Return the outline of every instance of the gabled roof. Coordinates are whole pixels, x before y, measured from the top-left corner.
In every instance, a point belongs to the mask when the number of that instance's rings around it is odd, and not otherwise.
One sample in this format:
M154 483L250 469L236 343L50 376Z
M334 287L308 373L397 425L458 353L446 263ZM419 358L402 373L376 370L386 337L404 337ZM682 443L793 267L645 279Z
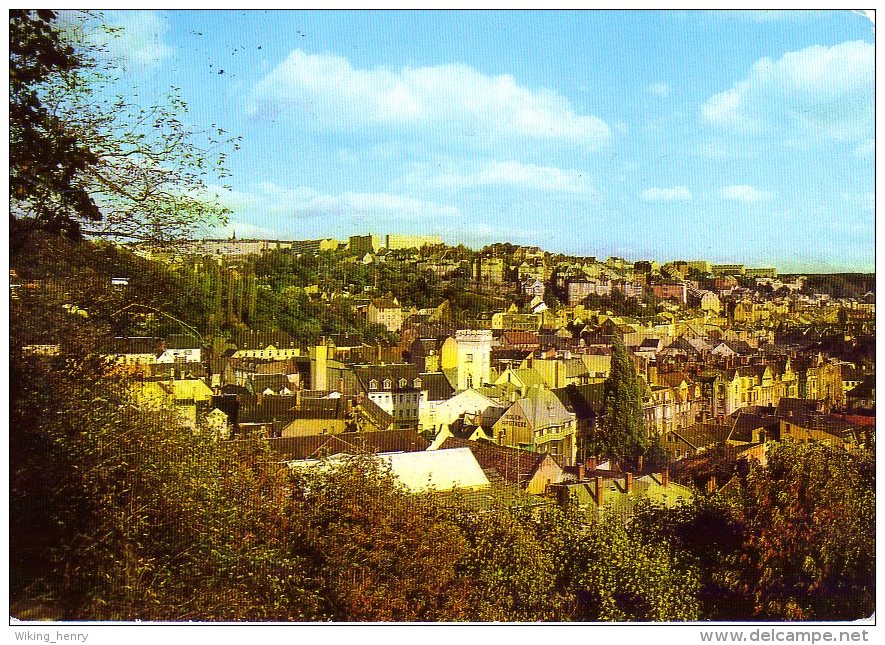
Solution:
M648 337L643 340L638 349L638 351L645 351L652 350L656 351L660 348L662 343L661 339L652 337Z
M102 353L109 354L138 354L145 355L149 354L158 355L160 354L161 339L154 337L115 337L102 344Z
M528 392L527 396L516 401L514 405L520 408L533 429L543 428L552 425L559 425L568 421L573 418L573 414L568 411L556 395L548 389L532 388Z
M705 423L697 423L680 429L669 431L681 439L695 450L699 450L726 441L732 431L732 426L727 424Z
M248 333L239 334L231 340L239 350L245 350L249 351L265 349L271 345L279 349L287 348L287 349L299 347L293 337L287 333L279 331L275 332L259 332L251 331Z
M268 423L275 420L282 422L288 422L295 419L295 409L296 397L291 395L279 396L263 396L254 395L240 397L240 404L237 423Z
M875 391L875 375L870 375L865 377L863 381L846 393L845 397L856 398L861 398L868 399L873 398Z
M753 442L753 430L760 429L764 429L767 433L771 431L775 431L779 426L778 418L774 416L772 408L770 413L765 413L750 408L755 408L758 406L747 406L746 408L742 408L732 415L733 421L732 429L726 440L747 443Z
M419 374L423 389L427 390L427 400L432 401L440 401L447 400L454 395L455 389L446 377L442 372L423 372Z
M361 365L353 367L353 372L356 376L363 391L367 392L375 390L370 390L370 381L375 380L378 384L378 390L384 390L383 384L385 380L390 380L392 386L390 391L406 391L415 389L414 382L419 376L419 369L416 365L404 363L381 365ZM406 378L406 385L401 388L399 381Z
M537 386L541 386L545 384L543 377L535 370L530 368L518 369L513 369L509 368L496 380L503 382L511 382L518 386L529 388Z
M514 346L518 345L523 346L537 346L539 339L537 332L527 331L506 330L502 335L501 340L501 344L506 346L507 345Z
M265 439L268 446L287 460L317 458L343 453L352 454L372 454L388 452L409 452L426 450L431 443L412 429L405 430L390 430L356 433L345 433L334 435L317 435L288 438Z
M693 384L691 379L685 372L671 372L667 373L658 373L657 378L657 384L662 386L671 387L679 387L684 381L689 385Z
M560 400L568 411L575 413L578 420L589 420L595 418L601 411L603 407L604 383L594 383L582 385L570 385L564 388L551 390Z
M442 449L455 448L467 448L471 451L491 482L501 480L525 489L539 467L549 455L502 446L484 441L470 441L449 436L441 445Z
M269 389L276 393L280 393L282 390L287 389L291 391L291 384L288 379L284 374L254 374L250 380L250 384L253 392L257 394Z
M776 416L786 419L790 417L799 416L803 416L809 413L813 413L818 412L818 401L812 400L789 397L782 397L779 401L775 411Z
M408 489L415 492L428 491L440 491L482 489L490 487L490 482L469 448L456 448L431 451L386 453L379 456L389 463L393 475Z

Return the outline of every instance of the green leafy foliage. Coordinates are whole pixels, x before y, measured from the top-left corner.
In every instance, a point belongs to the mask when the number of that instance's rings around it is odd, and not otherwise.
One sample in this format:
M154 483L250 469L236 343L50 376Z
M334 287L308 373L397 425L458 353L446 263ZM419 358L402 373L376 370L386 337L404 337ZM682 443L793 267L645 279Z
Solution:
M753 567L746 583L752 591L757 615L761 617L782 617L798 620L835 620L856 619L872 615L875 605L875 462L869 453L853 454L821 444L790 444L773 446L769 454L767 468L756 468L750 472L739 510L747 528L746 554Z
M21 217L26 217L31 224L54 233L77 239L81 234L80 221L93 222L101 219L101 213L92 194L75 179L98 163L98 156L77 134L75 127L47 106L40 90L49 80L76 69L82 62L70 44L65 43L54 23L55 13L47 10L11 10L10 15L10 184L12 225L19 234L12 236L13 243L22 238L22 227L16 225Z
M25 244L29 233L38 229L80 240L84 233L121 239L139 239L161 244L193 234L198 228L222 224L228 212L209 185L227 177L226 156L240 141L216 127L202 131L186 123L187 105L173 87L163 99L152 105L139 104L117 90L125 82L122 68L106 54L107 47L96 43L121 37L120 29L107 27L100 13L68 13L62 23L52 11L18 11L11 13L11 83L10 106L13 244Z

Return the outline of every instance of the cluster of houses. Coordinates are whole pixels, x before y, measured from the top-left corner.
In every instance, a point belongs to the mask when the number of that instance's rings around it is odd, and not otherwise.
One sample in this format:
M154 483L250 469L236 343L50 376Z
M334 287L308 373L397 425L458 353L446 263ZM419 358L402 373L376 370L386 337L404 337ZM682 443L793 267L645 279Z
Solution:
M555 257L535 247L517 247L504 256L493 251L466 262L442 246L440 252L410 256L408 249L437 248L438 238L355 236L347 244L372 261L384 261L383 249L394 249L442 276L466 270L478 292L488 290L510 300L510 305L454 325L445 302L426 311L403 307L394 294L351 297L351 304L367 323L383 326L397 342L368 342L334 333L309 347L285 332L244 332L229 338L203 338L197 332L164 337L112 337L99 351L130 379L133 395L145 405L174 405L185 423L225 441L266 441L293 467L308 468L322 457L346 454L371 454L383 459L404 485L415 490L477 491L476 500L506 499L508 504L570 503L593 509L628 509L643 496L671 505L694 494L683 474L702 461L712 448L726 447L733 458L764 460L768 440L817 441L859 451L874 440L875 384L871 347L875 295L837 300L803 290L803 280L778 280L776 270L693 262L656 263ZM670 466L651 470L639 464L601 463L596 448L614 338L625 344L642 386L642 402L648 433L665 452ZM628 299L654 295L658 304L650 315L637 319L590 307L594 297L617 293ZM286 243L293 252L320 252L337 246L328 241ZM58 347L45 343L25 346L26 353L52 355ZM253 253L252 241L228 240L223 243ZM552 290L560 295L553 306L546 306Z
M285 332L252 332L212 344L188 335L165 338L115 338L103 352L131 377L132 387L145 403L172 402L187 422L229 441L269 441L293 467L303 468L328 455L371 453L383 459L406 486L419 491L431 484L435 491L475 491L477 501L503 496L508 504L571 503L590 509L616 509L626 514L638 498L651 497L671 505L694 494L665 469L652 472L624 464L597 464L594 438L599 434L605 381L610 371L612 339L617 335L625 343L643 386L643 405L649 433L667 453L675 475L679 463L696 457L714 446L730 446L735 457L764 460L767 440L820 441L856 451L871 443L874 430L874 378L868 367L804 348L767 331L722 329L705 318L650 325L600 312L591 313L576 305L564 326L525 329L516 310L489 329L453 329L419 316L402 320L399 345L371 345L335 335L306 348Z

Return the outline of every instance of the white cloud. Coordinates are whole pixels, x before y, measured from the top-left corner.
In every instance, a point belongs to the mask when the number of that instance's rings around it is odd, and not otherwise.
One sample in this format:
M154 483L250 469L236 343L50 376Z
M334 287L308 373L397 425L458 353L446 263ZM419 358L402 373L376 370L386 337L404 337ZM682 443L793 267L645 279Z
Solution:
M687 201L692 199L692 194L688 188L684 186L677 186L670 188L663 188L653 187L646 190L642 193L641 197L643 201L652 202L664 202Z
M829 47L815 46L785 54L779 59L762 58L753 65L747 77L730 88L711 97L701 107L702 118L713 124L732 127L740 131L751 132L780 128L783 121L818 135L833 139L847 139L868 136L872 131L874 116L874 45L863 41L851 41Z
M864 212L875 212L875 194L872 190L858 194L854 193L844 193L843 196L844 201L854 208Z
M369 126L429 128L442 135L493 138L513 135L541 139L556 139L594 145L610 138L610 127L596 116L578 114L566 97L547 89L530 89L519 85L511 75L487 76L466 65L455 64L432 67L406 67L396 70L381 66L370 69L354 69L346 58L330 54L309 54L297 49L253 88L249 111L254 116L275 115L286 110L308 120L315 126L335 130L343 130Z
M513 161L490 161L471 172L447 172L436 177L433 181L437 186L463 188L478 186L512 186L544 191L577 194L587 194L595 192L595 187L584 172L554 167L525 164Z
M263 182L252 185L248 191L233 191L214 186L209 190L211 195L233 211L234 216L249 215L259 218L274 218L278 223L277 228L287 220L320 219L324 218L345 219L376 218L380 221L420 221L458 218L462 215L457 207L439 204L390 193L346 192L338 194L326 194L307 187L289 188L279 186L270 182Z
M722 199L750 204L766 201L772 197L771 193L760 191L752 186L744 184L742 185L736 185L725 187L719 192Z
M875 155L875 139L869 138L856 146L853 152L854 156L864 159L872 159Z
M118 60L123 68L134 67L153 68L174 55L174 49L164 41L169 28L166 18L154 11L141 10L113 12L108 15L109 22L115 27L121 27L123 31L110 35L96 35L98 42L105 47L106 55L113 60Z
M666 83L662 82L658 82L647 86L646 91L657 96L663 97L667 97L671 94L672 90L671 86Z

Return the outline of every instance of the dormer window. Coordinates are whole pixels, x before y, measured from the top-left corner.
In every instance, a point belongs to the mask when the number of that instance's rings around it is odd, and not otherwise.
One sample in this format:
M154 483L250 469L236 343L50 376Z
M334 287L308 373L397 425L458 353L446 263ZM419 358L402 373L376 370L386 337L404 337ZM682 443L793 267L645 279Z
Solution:
M392 381L389 379L385 379L384 384L384 389L389 390L392 388Z
M407 381L405 378L401 378L399 381L399 386L400 388L404 388L406 387L408 382Z
M416 378L414 381L414 386L416 389L420 389L422 386L422 382L420 378Z
M371 379L369 383L369 389L372 390L377 390L378 388L378 381L374 379Z

